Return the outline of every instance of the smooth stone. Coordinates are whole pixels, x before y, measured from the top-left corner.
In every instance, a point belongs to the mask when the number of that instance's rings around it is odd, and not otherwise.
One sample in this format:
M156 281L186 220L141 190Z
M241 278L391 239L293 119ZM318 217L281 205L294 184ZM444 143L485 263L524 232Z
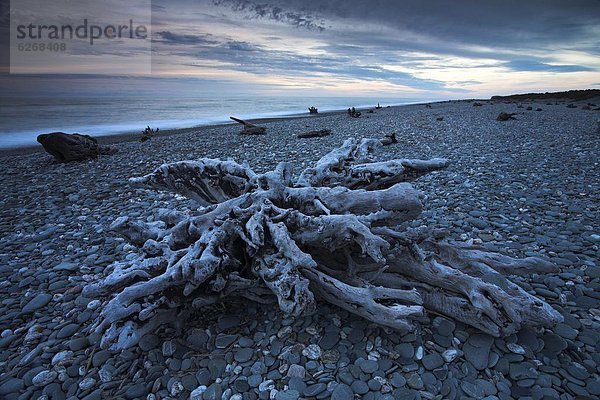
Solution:
M354 395L354 394L351 388L347 385L343 383L339 383L334 389L331 395L331 400L348 400L353 399Z
M56 336L59 339L61 339L73 336L79 329L81 325L75 324L68 324L61 328L58 332Z
M600 380L598 379L594 379L596 380L592 380L587 383L586 388L590 394L594 395L595 396L600 396Z
M526 362L518 362L516 363L511 363L509 366L509 372L511 379L516 380L524 379L528 378L535 379L539 374L535 367L532 363Z
M410 343L402 343L398 345L397 345L395 349L402 358L408 359L412 359L414 355L415 350L412 344Z
M302 351L302 354L310 360L316 360L320 358L321 354L321 349L318 345L314 344L312 344L308 346Z
M353 328L348 335L347 338L351 343L355 344L361 341L364 337L364 330L359 328Z
M461 383L461 389L469 396L477 399L481 399L485 396L485 392L483 388L475 383L464 380Z
M561 352L567 348L567 344L565 340L559 336L555 334L548 334L543 336L544 346L544 350L547 350L552 353L557 354Z
M80 381L78 385L81 390L84 391L91 389L96 383L96 380L97 379L89 377L91 378L86 378Z
M242 348L237 350L234 354L234 359L238 362L243 363L248 361L253 358L254 353L254 349L250 348Z
M92 365L95 367L99 367L103 365L111 356L111 352L104 350L100 350L93 355L92 360Z
M224 349L228 347L236 341L238 337L237 335L219 334L215 339L215 347L218 349Z
M155 348L159 345L160 341L159 337L157 335L151 334L146 334L141 338L139 342L139 346L142 351L147 352Z
M456 349L447 349L449 350L445 350L442 354L442 358L443 358L445 362L450 363L456 359L457 358L463 355L463 351Z
M225 360L218 358L214 358L216 359L211 359L208 363L208 369L210 372L210 377L214 380L221 377L224 374L226 367L227 364Z
M408 380L407 378L407 383L409 387L414 388L412 389L420 390L424 388L424 384L419 374L414 372L410 374Z
M377 361L373 360L369 360L359 359L356 363L360 368L362 371L369 374L374 372L378 370L379 368Z
M32 384L37 387L42 387L47 385L54 381L57 378L58 374L56 371L50 370L46 370L39 372L32 380Z
M52 299L52 295L45 293L40 293L28 302L22 309L22 313L30 313L38 310L47 305Z
M456 326L455 323L445 318L441 317L436 317L433 322L433 325L436 329L438 333L439 334L443 336L451 336L453 333Z
M398 372L394 372L391 377L389 381L393 386L397 388L405 386L407 382L403 375Z
M263 380L264 379L260 376L262 375L252 375L248 377L248 385L253 388L254 388L258 387Z
M169 340L170 341L167 341L163 342L162 349L162 353L164 357L170 357L174 354L176 350L176 346L174 342Z
M296 390L290 389L286 390L277 392L275 396L275 400L296 400L300 397L300 393Z
M191 391L189 398L189 400L202 400L202 396L205 391L206 391L207 387L204 385L200 385Z
M199 385L203 385L205 386L209 384L212 378L211 377L211 372L207 369L203 369L198 371L195 375L197 382L198 380Z
M588 379L590 375L588 371L582 368L575 365L571 365L567 367L567 369L568 373L572 376L582 381Z
M69 342L69 349L73 351L78 351L83 349L89 346L89 341L87 337L82 337L78 338L72 339Z
M133 399L145 397L146 395L149 391L143 383L139 383L128 387L126 391L125 392L125 397L129 399Z
M370 390L374 391L378 391L380 390L382 386L381 382L375 379L370 379L367 383L368 386Z
M517 354L521 355L525 354L525 349L521 346L515 343L507 343L506 346L511 352Z
M317 395L325 391L327 387L326 384L322 383L318 383L306 387L306 388L303 393L304 396L312 397Z
M304 379L306 372L305 368L303 366L296 364L291 364L287 372L287 376L291 378L297 378Z
M0 395L4 396L9 394L18 392L23 389L25 385L23 380L22 379L14 378L9 378L0 385Z
M303 379L294 377L290 379L288 383L288 387L289 389L297 391L299 393L303 393L307 386L306 383L304 383Z
M423 366L428 370L433 370L440 367L444 364L444 360L440 355L436 353L432 353L432 354L425 355L422 360Z
M553 332L558 335L564 338L571 339L569 340L574 340L577 336L579 332L568 325L563 323L559 323L553 328Z
M471 363L477 370L483 370L488 366L489 354L493 340L491 336L483 334L476 334L469 337L462 350L464 354L465 359Z
M66 262L61 262L53 268L54 270L59 271L67 271L71 272L76 271L79 267L80 266L76 263Z
M221 400L222 394L222 389L220 385L216 383L212 383L206 390L203 394L202 396L203 400Z
M319 346L323 349L325 350L329 350L333 348L338 343L340 338L339 335L338 331L327 331L320 340L319 342Z
M196 328L197 329L193 329L186 339L186 340L193 348L198 349L203 349L208 341L209 337L205 332L201 330Z
M369 392L369 388L367 384L365 382L358 380L357 380L352 383L351 387L352 391L356 394L363 395Z

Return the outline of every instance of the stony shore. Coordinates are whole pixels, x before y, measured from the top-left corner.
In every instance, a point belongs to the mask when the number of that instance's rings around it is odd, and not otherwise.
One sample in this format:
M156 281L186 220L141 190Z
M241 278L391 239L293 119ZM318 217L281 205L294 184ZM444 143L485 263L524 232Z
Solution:
M0 262L0 399L285 399L491 399L591 399L600 397L600 192L598 111L566 107L566 102L523 103L484 103L480 108L467 101L385 108L356 119L344 114L277 120L264 123L268 130L265 136L239 136L235 125L202 128L156 137L145 143L112 138L120 152L89 161L59 164L42 151L0 153L2 172ZM334 307L323 305L315 316L297 320L285 319L278 310L232 301L144 337L138 347L116 354L98 348L99 335L90 332L90 325L100 311L101 302L81 296L81 287L113 261L125 259L137 250L107 230L110 223L119 216L126 215L152 220L156 208L186 208L190 202L170 194L131 189L126 178L146 174L162 163L202 157L244 159L259 172L273 168L279 161L291 161L298 171L350 137L381 137L395 131L400 143L385 148L383 156L415 158L447 157L453 162L449 168L420 178L414 185L427 194L425 212L417 223L446 227L453 239L478 243L491 250L518 257L544 255L562 268L559 274L510 279L544 299L563 314L564 322L547 331L527 329L507 338L492 338L460 323L434 316L415 333L401 334L371 324ZM297 140L296 133L331 128L331 136ZM516 113L515 120L495 121L501 111Z

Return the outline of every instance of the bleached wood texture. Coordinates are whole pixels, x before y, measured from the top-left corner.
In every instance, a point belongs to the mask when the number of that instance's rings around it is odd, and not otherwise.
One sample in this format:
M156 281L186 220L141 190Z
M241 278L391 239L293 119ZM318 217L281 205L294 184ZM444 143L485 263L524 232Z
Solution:
M130 179L135 186L175 192L196 201L201 208L183 214L175 210L157 210L156 222L138 222L120 216L111 227L140 249L136 258L111 264L107 273L84 288L84 296L105 298L105 304L94 328L103 334L102 347L117 350L135 345L144 334L171 320L185 316L190 310L217 302L228 296L237 296L261 303L276 303L285 314L297 317L315 312L319 301L326 301L381 325L401 330L414 329L416 320L431 312L459 320L494 336L510 335L524 326L550 326L562 320L560 314L539 298L530 295L507 279L505 275L556 271L555 266L539 258L515 259L444 240L433 227L409 228L407 223L421 215L423 195L408 182L426 173L445 168L449 162L444 159L375 161L374 152L383 146L379 140L346 141L294 179L289 163L281 163L272 171L258 175L247 166L230 161L203 159L163 165L145 177Z

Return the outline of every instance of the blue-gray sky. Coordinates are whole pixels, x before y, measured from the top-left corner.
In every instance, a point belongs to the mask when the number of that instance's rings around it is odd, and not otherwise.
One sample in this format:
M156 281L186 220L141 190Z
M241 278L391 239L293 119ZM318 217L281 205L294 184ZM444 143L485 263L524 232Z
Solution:
M463 1L335 0L310 1L302 0L153 0L152 5L152 73L141 73L134 77L136 82L152 79L184 82L185 87L212 90L282 93L296 92L317 95L360 95L379 94L428 98L456 98L488 96L493 94L598 87L600 80L600 0ZM2 47L7 45L7 35L3 35ZM6 6L1 20L6 25ZM78 79L72 78L70 82L76 87Z

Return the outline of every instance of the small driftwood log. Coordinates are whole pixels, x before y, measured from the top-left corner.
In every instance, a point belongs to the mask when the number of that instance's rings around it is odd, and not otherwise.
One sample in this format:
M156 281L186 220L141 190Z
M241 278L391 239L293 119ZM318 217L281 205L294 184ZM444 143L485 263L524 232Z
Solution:
M312 106L308 108L310 114L318 114L318 109L316 107Z
M483 104L478 102L474 102L473 105L474 107L478 107L483 106Z
M318 130L310 131L298 134L297 137L300 138L307 138L320 137L327 136L331 134L331 130L329 129L321 129L323 130Z
M499 121L505 121L513 119L517 119L513 116L517 114L515 113L510 113L502 112L497 116L496 120Z
M380 140L383 146L386 146L397 143L396 134L394 131L393 133L384 136L386 137Z
M266 132L266 128L264 127L257 126L249 122L234 117L230 117L230 119L243 125L244 127L242 131L240 131L240 134L247 135L256 135L265 134Z
M260 174L231 160L202 159L162 165L151 174L129 180L135 186L174 192L194 200L203 208L192 211L158 210L155 222L135 221L127 217L119 217L111 227L140 249L137 256L116 262L83 289L83 296L90 298L101 297L106 301L93 328L102 335L101 347L116 350L136 345L144 334L155 331L161 324L190 317L192 311L234 295L260 303L275 304L287 315L297 317L315 312L319 298L378 324L400 330L413 330L426 311L456 319L494 336L515 334L522 326L550 326L562 320L561 315L541 299L534 297L506 278L506 274L545 273L558 270L553 264L538 258L514 259L443 239L435 229L428 227L410 228L410 221L420 217L424 195L407 182L449 165L446 159L419 160L401 159L376 162L372 153L383 145L377 139L344 142L294 179L289 163L281 163L272 171Z

